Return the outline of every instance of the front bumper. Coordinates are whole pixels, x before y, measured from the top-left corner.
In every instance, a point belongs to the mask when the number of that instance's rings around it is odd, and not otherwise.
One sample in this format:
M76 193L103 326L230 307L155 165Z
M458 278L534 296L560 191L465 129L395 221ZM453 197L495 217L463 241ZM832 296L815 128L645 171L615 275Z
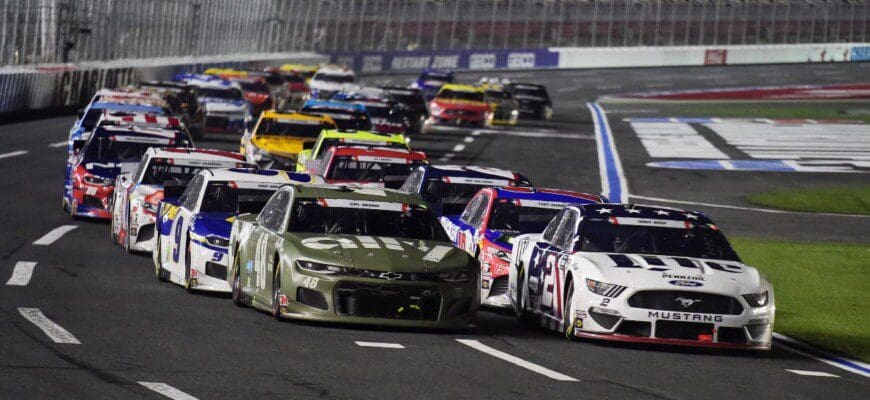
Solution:
M155 249L156 243L156 216L142 211L133 210L131 216L131 225L128 232L130 243L130 249L134 251L151 253Z
M574 336L584 338L629 342L701 347L766 350L771 346L774 312L771 306L753 308L739 300L743 308L740 314L720 314L649 309L629 306L628 299L637 292L623 293L616 298L610 298L591 293L583 287L583 294L579 299L575 294L575 314L571 319Z
M77 216L101 219L112 219L112 212L109 204L109 200L113 194L114 186L85 186L73 185L71 193L72 198L70 202L73 216Z
M455 115L450 115L442 114L437 116L431 116L425 121L429 125L462 126L479 127L483 127L487 125L487 120L483 115L477 116Z
M479 300L476 288L477 276L467 282L455 283L419 281L396 281L342 276L336 277L296 271L292 276L282 275L282 294L289 298L286 306L281 306L281 315L288 318L307 320L383 326L450 329L467 329L475 326Z
M199 291L204 291L230 293L231 289L227 281L228 261L228 249L197 241L191 241L191 264L190 268L191 282L191 289Z

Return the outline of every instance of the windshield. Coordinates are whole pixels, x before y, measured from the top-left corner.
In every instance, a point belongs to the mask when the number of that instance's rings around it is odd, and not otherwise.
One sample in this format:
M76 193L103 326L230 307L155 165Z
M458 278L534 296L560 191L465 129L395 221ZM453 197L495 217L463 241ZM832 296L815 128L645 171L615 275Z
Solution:
M404 211L396 211L377 209L330 207L324 207L315 199L301 199L294 204L288 231L303 233L383 236L436 241L449 241L442 227L432 212L417 205L411 205Z
M85 147L83 159L88 160L99 160L129 162L138 162L149 147L166 147L152 143L146 143L112 140L108 137L98 137L90 141Z
M199 96L203 98L216 98L234 100L242 101L243 99L241 92L235 89L228 89L206 88L200 88L198 91Z
M257 136L281 136L294 137L317 138L325 124L318 121L298 121L274 119L263 119L260 124L256 132Z
M388 94L396 101L400 103L416 109L417 108L425 108L425 101L421 94L409 91L403 92L388 90Z
M512 200L501 199L494 204L491 212L488 224L488 228L492 230L516 232L520 234L531 233L539 233L544 231L547 225L560 210L555 208L522 207Z
M464 91L446 90L442 90L438 93L437 98L441 100L455 100L470 101L474 101L483 102L483 93L480 92Z
M235 182L210 182L207 187L200 208L200 212L215 212L236 214L251 213L259 213L271 196L274 194L275 190L263 189L248 189L238 188Z
M383 105L366 105L366 110L370 117L377 118L389 118L392 116L391 111L391 107Z
M413 169L420 164L409 164L402 160L401 163L393 163L378 160L366 161L359 160L366 156L340 156L334 158L329 170L326 175L327 179L344 181L384 183L387 188L399 189ZM372 155L371 159L380 158Z
M488 90L490 91L486 91L486 96L489 98L494 99L509 100L513 97L511 93L506 91L492 90Z
M483 185L461 184L450 184L439 179L435 180L430 180L425 184L421 193L422 198L428 203L442 205L442 213L446 215L460 214L471 199L479 190L488 186Z
M163 185L167 182L177 185L185 185L200 171L205 168L202 166L183 165L184 160L176 160L161 158L152 158L149 164L142 179L141 183L147 185ZM208 168L234 167L239 163L235 162L228 162L218 163L214 161L208 161Z
M545 89L541 87L525 85L515 85L511 88L517 95L532 96L536 97L547 98L547 93Z
M595 252L651 254L674 256L719 259L723 260L740 261L721 232L706 226L694 225L689 229L661 227L656 226L616 225L607 220L587 220L581 226L581 246L580 251Z
M326 82L345 83L354 83L354 76L350 75L346 75L342 74L343 75L334 74L322 73L318 73L314 75L313 80L317 80Z
M305 112L328 116L334 120L338 129L343 130L370 130L372 126L366 113L337 108L322 108L321 107L304 109L301 111Z
M268 86L262 82L238 82L242 89L247 92L264 93L268 94L269 90Z

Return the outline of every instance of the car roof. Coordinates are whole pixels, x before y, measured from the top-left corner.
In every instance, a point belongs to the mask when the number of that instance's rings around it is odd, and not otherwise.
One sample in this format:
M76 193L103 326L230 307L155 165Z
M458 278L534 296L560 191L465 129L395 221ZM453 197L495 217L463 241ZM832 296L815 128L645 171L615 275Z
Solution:
M593 194L556 189L519 187L500 187L492 189L496 198L503 199L530 200L550 201L554 202L587 204L588 203L599 203L602 201L601 197Z
M101 117L100 123L112 123L120 125L141 125L171 127L174 128L184 126L179 118L172 116L157 115L150 113L127 112L104 109L103 113Z
M322 66L317 69L317 73L319 74L323 73L333 75L345 75L352 76L356 74L351 69L343 67L337 66L332 66L326 65L328 66Z
M108 135L117 135L121 136L125 135L150 136L174 139L182 135L178 130L149 126L120 126L107 125L98 127L93 136Z
M218 161L225 161L232 160L242 162L246 160L244 156L236 152L224 151L211 149L193 148L158 148L152 147L145 153L153 156L151 157L185 160Z
M430 178L451 177L468 177L498 179L505 179L514 181L519 180L526 180L525 176L518 172L504 169L476 166L444 165L426 165L419 168L425 168L426 175Z
M95 102L97 103L92 103L89 109L99 109L104 110L108 109L113 110L120 110L143 113L153 113L164 114L165 112L163 107L147 104L142 104L134 102L125 102L121 103L117 102Z
M365 107L359 104L337 101L324 100L320 100L310 99L303 105L302 109L308 108L312 110L316 110L319 108L345 109L346 110L358 112L365 112Z
M356 139L374 141L379 141L399 143L407 143L407 142L404 136L400 134L383 134L372 131L346 131L335 129L328 129L321 132L321 136L325 139Z
M408 149L383 147L361 146L337 146L334 152L334 156L346 156L350 155L355 156L373 156L399 158L416 161L421 160L426 160L426 156L424 152L407 150Z
M463 84L444 84L441 88L441 90L463 91L466 92L482 92L482 89L476 86L469 85Z
M284 71L292 72L296 71L303 72L318 71L319 67L315 65L299 64L284 64L279 67L279 70Z
M236 181L266 183L286 184L299 183L317 183L323 181L308 174L278 170L249 168L221 168L219 169L211 169L200 171L199 174L204 176L209 181Z
M646 220L667 221L676 221L691 224L703 224L712 225L713 223L707 216L700 212L696 211L687 211L675 208L646 205L604 203L600 204L588 204L576 207L584 215L591 219L602 218L600 219L623 218L633 218Z
M286 113L273 110L266 110L261 115L261 119L273 119L278 120L283 119L287 119L299 121L306 121L325 122L335 124L331 117L324 115L313 114L297 112L292 112Z
M380 188L372 188L350 185L333 185L319 184L317 185L292 185L294 192L294 196L298 198L315 199L341 199L365 201L393 203L402 203L424 205L426 204L417 194L411 194L392 189Z

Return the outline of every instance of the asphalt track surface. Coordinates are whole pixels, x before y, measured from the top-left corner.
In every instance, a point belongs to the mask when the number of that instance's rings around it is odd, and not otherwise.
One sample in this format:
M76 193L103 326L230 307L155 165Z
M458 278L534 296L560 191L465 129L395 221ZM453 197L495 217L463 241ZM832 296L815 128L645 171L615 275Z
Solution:
M37 262L28 285L0 287L0 398L157 398L161 396L137 382L161 382L198 398L595 398L866 398L867 379L774 346L770 352L760 354L569 341L563 337L520 325L512 316L482 311L477 329L464 332L440 332L370 328L276 321L262 313L235 307L226 296L187 294L182 288L156 281L150 257L129 255L110 243L108 223L72 220L60 210L64 148L50 145L64 140L73 117L60 117L0 126L0 198L4 207L0 237L0 281L5 282L19 261ZM841 83L865 80L868 70L865 65L772 66L517 72L504 75L546 83L557 107L553 123L523 125L501 132L454 130L413 138L412 146L426 151L433 161L510 167L524 171L541 186L601 191L593 129L585 103L603 93L760 84ZM714 210L711 214L726 230L766 237L789 237L790 228L768 223L775 215L742 216L739 212ZM643 177L649 184L633 185L639 190L675 199L706 200L702 195L674 184L655 184L660 175L634 167L626 170L630 181ZM46 317L71 333L80 344L56 343L18 312L21 307L39 308ZM467 338L548 369L537 373L456 341ZM54 228L69 224L78 226L49 245L31 244ZM198 145L237 149L237 141L203 141ZM401 344L403 348L361 347L356 341ZM406 76L367 77L368 82L407 81ZM786 370L827 372L840 378L799 375ZM622 158L629 165L635 155L628 144ZM550 371L558 372L577 381L558 381ZM780 71L779 76L759 78L761 72ZM474 79L478 74L460 74L461 79Z

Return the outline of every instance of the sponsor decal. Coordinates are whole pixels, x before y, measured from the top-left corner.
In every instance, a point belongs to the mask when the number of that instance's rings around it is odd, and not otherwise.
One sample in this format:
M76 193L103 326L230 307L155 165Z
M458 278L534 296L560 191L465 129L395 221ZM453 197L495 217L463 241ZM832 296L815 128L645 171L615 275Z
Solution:
M469 57L469 69L490 69L495 68L496 64L496 53L480 53L478 54L471 54Z
M391 69L395 70L408 69L424 69L429 67L431 57L427 55L421 56L399 56L393 57L391 65Z
M362 70L364 72L377 72L382 70L383 57L378 55L367 56L363 57Z
M658 311L648 311L648 318L653 319L659 319L679 321L704 322L723 322L724 318L720 315L701 314L680 312Z
M484 178L464 177L452 177L446 176L441 179L446 183L457 184L481 185L490 186L510 186L510 180L488 179Z
M681 280L671 280L670 279L669 284L676 286L687 287L699 287L703 286L703 283L695 281Z
M452 69L459 68L459 55L436 55L433 59L430 67L435 68Z
M541 208L548 209L556 209L560 210L570 203L559 202L543 201L539 200L515 199L514 204L521 207Z
M357 156L353 157L358 161L365 162L384 163L391 164L409 164L412 160L405 158L394 157L372 156Z
M280 188L284 183L263 182L249 181L227 181L230 185L236 188L243 189L253 189L272 190L276 190Z
M725 65L727 62L727 49L705 49L704 64L706 65Z
M523 52L519 53L509 53L507 60L507 68L534 68L536 63L536 57L535 53L531 52Z
M405 203L398 203L374 201L339 199L331 199L319 198L318 203L324 207L347 208L365 209L382 210L402 212L408 209L408 205Z
M682 280L699 281L703 281L705 280L703 276L691 275L685 275L675 274L663 273L662 276L663 279L677 279Z
M855 46L851 48L851 54L850 61L870 61L870 46Z
M610 219L611 223L618 225L647 226L654 226L668 228L691 229L692 225L687 221L670 220L627 217L620 217L612 216Z
M171 139L155 137L138 136L124 135L113 135L109 137L113 141L119 142L134 143L159 144L171 144L172 140Z

